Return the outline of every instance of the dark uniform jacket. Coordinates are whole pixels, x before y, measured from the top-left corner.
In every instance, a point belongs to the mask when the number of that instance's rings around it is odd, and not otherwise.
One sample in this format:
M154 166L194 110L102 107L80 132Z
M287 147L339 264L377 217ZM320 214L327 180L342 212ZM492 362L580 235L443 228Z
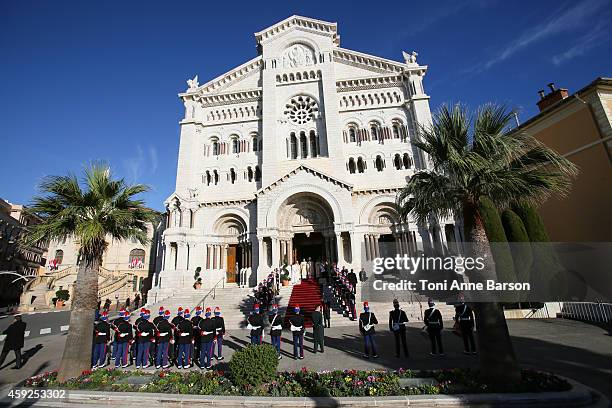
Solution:
M124 343L129 341L133 339L133 329L131 324L127 321L123 320L116 325L117 329L116 339L118 343Z
M188 320L183 318L177 325L177 338L176 342L179 344L186 344L191 343L193 336L193 327L192 322Z
M198 329L199 325L199 323L204 319L200 316L194 316L191 320L191 321L193 327L193 331L194 337L196 341L199 341L200 337L200 330Z
M289 321L291 325L297 327L301 327L301 330L302 334L305 330L305 325L304 316L300 315L295 315L290 317ZM292 333L296 333L294 332L292 331Z
M164 320L163 316L158 316L153 319L153 324L157 326L162 320Z
M264 325L263 316L260 314L250 314L252 315L248 316L247 321L251 326L255 327L259 327L256 329L252 329L250 333L251 336L259 336L262 334Z
M311 315L311 317L313 325L313 336L316 338L320 339L323 337L324 333L323 317L320 311L313 311Z
M174 326L178 326L179 322L185 319L184 318L184 317L176 315L171 321L171 322Z
M281 336L282 332L283 315L279 314L274 314L269 316L269 320L271 328L270 333L271 336ZM280 326L280 328L274 329L273 327L276 326Z
M172 324L165 319L162 319L157 325L157 335L160 343L161 342L167 342L171 340L172 338L173 329Z
M200 339L202 343L208 343L213 341L215 334L216 330L216 326L214 321L210 318L205 318L200 320L198 327L200 334Z
M442 316L440 311L434 308L428 308L424 313L424 323L427 327L428 330L443 330L443 323Z
M362 334L374 334L375 332L375 327L373 326L366 331L364 328L367 324L374 325L378 323L378 322L374 313L370 312L364 312L360 314L359 319L359 329Z
M221 316L215 316L210 319L215 323L215 333L217 336L220 335L224 335L226 330L225 329L224 318Z
M3 350L12 350L19 349L23 348L24 344L25 331L26 327L26 323L22 321L15 321L6 329L3 332L6 336L3 347Z
M155 326L149 321L143 318L139 323L135 324L135 328L137 333L137 341L140 343L148 342L155 338Z
M355 273L353 272L349 272L347 276L347 278L350 284L354 287L356 286L357 282L357 277Z
M463 327L468 327L470 328L474 326L474 315L472 310L466 303L455 306L455 320Z
M105 321L99 321L94 324L94 344L101 344L110 341L110 324Z
M399 331L405 331L406 329L405 324L401 323L407 323L408 319L406 314L404 310L399 309L395 309L389 312L389 328L391 331L395 331L393 327L394 323L399 325Z

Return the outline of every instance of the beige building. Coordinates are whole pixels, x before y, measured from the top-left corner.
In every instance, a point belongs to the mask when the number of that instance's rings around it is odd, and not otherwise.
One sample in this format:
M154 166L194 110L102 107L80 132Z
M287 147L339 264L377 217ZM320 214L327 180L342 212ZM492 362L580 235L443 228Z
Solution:
M108 297L115 305L118 299L122 305L128 297L133 300L137 293L144 294L150 289L151 285L150 277L157 266L159 238L163 230L164 220L158 226L150 225L148 232L149 244L143 246L135 240L120 241L109 239L100 272L98 294L103 303ZM79 243L71 238L60 241L54 241L49 244L48 255L44 269L37 279L30 283L22 296L20 310L25 311L53 307L53 299L56 295L56 291L64 289L69 291L70 298L66 306L70 306L79 263Z
M541 206L540 213L546 225L551 241L566 242L612 242L612 78L597 78L593 82L570 96L567 89L556 89L554 84L549 84L550 92L546 94L540 90L539 114L522 124L518 129L525 131L560 153L579 167L580 173L574 182L570 194L565 199L550 199Z

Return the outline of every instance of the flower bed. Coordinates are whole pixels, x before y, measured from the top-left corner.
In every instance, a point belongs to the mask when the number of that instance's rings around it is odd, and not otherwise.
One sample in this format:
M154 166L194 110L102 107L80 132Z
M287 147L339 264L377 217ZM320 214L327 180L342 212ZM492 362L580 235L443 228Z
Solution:
M528 370L522 370L522 381L515 384L494 386L477 381L478 374L476 370L456 369L429 371L416 371L400 369L396 371L376 370L371 371L341 370L314 372L304 368L296 372L279 372L273 380L254 386L237 387L223 371L197 372L158 371L154 373L139 371L126 371L110 369L84 372L80 377L61 383L57 381L57 372L49 372L27 379L25 385L31 387L46 387L108 391L148 392L178 394L289 397L327 397L399 396L404 395L496 393L505 392L519 393L526 392L566 391L572 388L567 381L551 374ZM400 386L400 378L432 378L437 381L437 385L430 384L404 387ZM151 376L150 381L144 384L138 383L130 383L129 377Z

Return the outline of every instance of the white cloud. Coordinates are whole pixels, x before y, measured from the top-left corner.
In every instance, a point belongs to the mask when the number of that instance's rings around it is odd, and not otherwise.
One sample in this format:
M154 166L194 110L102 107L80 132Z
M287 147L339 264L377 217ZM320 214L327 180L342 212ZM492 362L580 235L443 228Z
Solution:
M158 166L158 156L156 148L154 146L150 146L145 153L145 151L140 145L136 145L134 149L130 152L131 156L122 160L123 167L125 168L125 172L129 181L133 183L139 182L144 175L154 175Z
M600 20L590 31L579 39L567 50L552 57L552 61L554 65L558 66L566 61L584 54L596 47L606 42L610 39L609 31L604 20Z

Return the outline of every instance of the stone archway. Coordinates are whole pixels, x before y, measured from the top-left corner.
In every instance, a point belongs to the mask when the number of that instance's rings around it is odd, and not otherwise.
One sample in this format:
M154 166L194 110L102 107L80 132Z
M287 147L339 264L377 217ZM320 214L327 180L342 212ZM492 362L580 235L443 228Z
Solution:
M251 252L251 246L248 240L248 230L247 225L240 215L231 213L227 213L220 216L213 225L213 231L219 243L218 245L211 245L210 255L207 259L207 268L216 269L223 269L226 273L226 282L231 283L236 282L237 273L243 268L250 266Z

